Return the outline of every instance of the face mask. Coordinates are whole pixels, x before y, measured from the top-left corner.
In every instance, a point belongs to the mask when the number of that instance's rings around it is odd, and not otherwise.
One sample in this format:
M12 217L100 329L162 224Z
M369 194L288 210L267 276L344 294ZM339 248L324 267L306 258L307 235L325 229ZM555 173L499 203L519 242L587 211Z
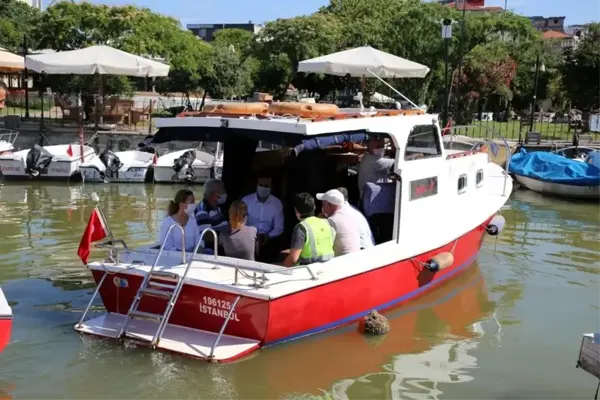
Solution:
M225 193L221 195L217 201L217 204L221 205L225 203L227 200L227 194Z
M272 189L268 187L264 187L259 185L258 187L257 185L257 193L258 197L263 198L263 199L268 197L270 194L271 190Z
M379 149L375 149L373 150L373 154L378 157L383 157L385 154L385 149L383 148Z
M186 213L190 216L194 214L195 206L195 204L191 203L186 205Z

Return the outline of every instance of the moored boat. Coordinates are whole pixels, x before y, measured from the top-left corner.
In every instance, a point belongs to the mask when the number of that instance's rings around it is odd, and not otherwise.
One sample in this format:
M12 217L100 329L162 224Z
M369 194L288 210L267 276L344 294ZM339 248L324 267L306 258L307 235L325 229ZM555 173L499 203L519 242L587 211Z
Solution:
M600 151L594 148L584 147L570 147L553 152L534 152L528 153L525 149L521 149L511 157L509 170L515 177L518 183L530 190L544 194L568 198L585 199L600 199Z
M1 353L8 343L9 343L11 335L12 323L13 316L11 308L8 303L0 287L0 351Z
M36 144L30 149L0 154L0 168L5 179L28 179L33 178L37 179L68 180L78 178L80 174L79 168L82 162L90 161L96 154L93 148L89 146L76 144L62 145L40 146Z
M183 150L167 153L159 157L154 166L154 181L158 183L171 183L178 182L203 183L210 179L214 174L215 160L215 156L195 148L192 148Z
M194 254L162 250L160 244L137 249L119 248L107 229L109 241L100 245L110 252L104 261L88 263L107 313L85 321L87 310L75 328L79 332L114 338L128 338L158 348L213 361L232 361L261 348L329 330L357 321L373 309L384 311L424 294L466 270L476 257L486 232L495 236L503 228L503 218L497 214L509 199L513 181L503 168L491 162L488 154L478 151L448 154L442 145L438 117L420 112L412 115L330 116L305 119L298 117L198 117L159 119L155 143L203 139L224 142L227 154L223 166L223 179L230 200L254 191L253 172L267 167L276 174L275 181L288 183L277 194L284 206L288 234L296 223L293 217L293 194L302 191L314 192L352 183L349 175L340 173L361 157L352 145L378 135L393 141L395 162L391 181L364 186L374 196L363 196L363 209L368 210L376 201L378 213L364 211L378 239L376 246L334 258L327 262L289 268L219 255ZM258 141L282 144L288 148L262 152L256 158ZM204 234L217 234L207 229Z
M95 182L137 182L142 183L148 180L149 173L157 159L156 154L137 150L114 152L107 149L99 155L80 165L80 170L84 181Z

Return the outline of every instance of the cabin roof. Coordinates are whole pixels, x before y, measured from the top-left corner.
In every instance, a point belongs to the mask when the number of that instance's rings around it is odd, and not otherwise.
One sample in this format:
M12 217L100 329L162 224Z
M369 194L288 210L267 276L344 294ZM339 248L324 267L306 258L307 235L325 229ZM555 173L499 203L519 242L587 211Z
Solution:
M268 132L273 136L296 136L295 141L299 141L308 136L334 134L342 132L357 132L357 131L392 134L407 125L411 129L413 125L438 123L438 116L431 114L416 115L365 116L358 118L351 118L327 120L314 120L295 117L274 117L265 119L254 117L212 117L206 116L198 117L160 118L154 119L162 142L173 133L177 137L177 132L186 131L196 131L200 134L204 131L210 131L215 135L219 131L257 131ZM183 140L173 138L172 140Z

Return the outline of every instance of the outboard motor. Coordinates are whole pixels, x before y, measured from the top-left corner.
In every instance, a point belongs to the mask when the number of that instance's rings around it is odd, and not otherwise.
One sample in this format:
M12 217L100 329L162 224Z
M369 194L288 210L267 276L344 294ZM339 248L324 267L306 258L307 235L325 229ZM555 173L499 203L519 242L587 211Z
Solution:
M178 158L174 161L173 168L175 172L173 179L183 179L188 181L192 181L195 177L195 174L193 170L192 165L196 158L196 154L195 150L189 150L184 153Z
M107 184L109 179L117 176L119 170L123 165L119 158L117 157L115 153L110 150L106 149L99 157L101 161L105 166L106 168L105 172L100 172L100 176Z
M35 177L39 176L41 172L47 168L52 161L53 155L44 148L36 144L30 150L27 156L26 161L26 171L31 177Z

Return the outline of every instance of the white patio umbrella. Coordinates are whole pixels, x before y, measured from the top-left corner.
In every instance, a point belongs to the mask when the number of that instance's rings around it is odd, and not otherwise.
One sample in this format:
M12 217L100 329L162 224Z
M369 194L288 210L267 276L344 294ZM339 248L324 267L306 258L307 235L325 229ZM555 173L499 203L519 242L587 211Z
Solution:
M424 78L430 70L428 67L417 63L373 48L369 46L364 46L335 53L299 62L298 72L315 73L321 73L330 75L345 76L348 74L354 77L361 77L370 73L385 78Z
M16 54L12 53L1 47L0 48L0 72L11 73L18 72L24 69L24 58Z
M25 66L29 69L39 73L54 74L99 75L110 75L144 77L161 77L168 76L170 65L151 60L104 45L97 45L82 49L26 56ZM103 79L100 77L100 96L103 97Z
M104 45L98 45L82 49L25 56L25 66L29 69L39 73L56 74L100 75L100 97L103 98L103 82L102 75L112 75L142 77L160 77L168 75L170 66L156 61L151 60ZM80 134L81 144L83 147L83 130L80 126ZM98 128L98 118L96 118L96 131ZM102 123L102 115L99 122Z
M144 77L160 77L168 75L171 66L135 55L104 45L98 45L82 49L26 56L25 65L28 69L41 73L52 74L66 74L89 75L93 74Z
M382 79L384 78L424 78L430 70L427 66L375 49L369 46L363 46L307 60L301 61L298 67L298 72L311 73L321 73L330 75L359 77L363 77L363 93L365 84L364 80L367 74L373 76L381 81L405 99L418 108L419 107Z

